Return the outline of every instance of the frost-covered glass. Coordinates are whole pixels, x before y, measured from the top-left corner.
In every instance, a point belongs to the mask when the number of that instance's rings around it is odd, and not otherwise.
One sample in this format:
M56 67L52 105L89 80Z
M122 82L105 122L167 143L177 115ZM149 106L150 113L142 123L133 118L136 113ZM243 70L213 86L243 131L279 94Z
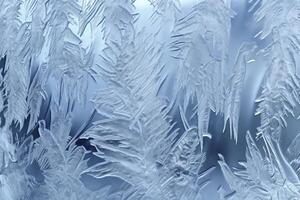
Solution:
M300 80L299 76L300 48L300 0L0 0L0 200L295 200L300 199L300 138L298 121L300 113Z

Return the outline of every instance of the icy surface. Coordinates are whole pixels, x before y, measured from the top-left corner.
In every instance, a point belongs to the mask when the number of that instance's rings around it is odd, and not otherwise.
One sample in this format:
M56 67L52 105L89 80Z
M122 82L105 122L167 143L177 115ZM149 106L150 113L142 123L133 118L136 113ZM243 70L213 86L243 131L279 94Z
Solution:
M300 0L252 0L246 1L212 0L5 0L0 0L0 178L0 200L223 200L300 200L300 139L298 122L300 97L299 63L300 41Z

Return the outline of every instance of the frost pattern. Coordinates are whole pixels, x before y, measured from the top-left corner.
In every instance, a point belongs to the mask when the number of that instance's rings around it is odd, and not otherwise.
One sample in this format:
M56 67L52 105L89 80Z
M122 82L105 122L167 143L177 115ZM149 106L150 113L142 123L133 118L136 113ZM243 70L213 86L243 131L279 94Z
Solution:
M256 43L244 42L240 47L234 62L232 62L231 41L232 20L236 17L229 0L198 0L187 13L182 10L179 0L146 0L152 12L147 25L138 23L145 13L138 13L133 0L0 0L0 45L0 200L70 200L150 200L205 200L205 188L212 186L210 175L219 169L227 183L220 186L218 191L220 199L276 199L280 200L299 199L300 135L296 136L285 152L281 145L281 132L288 126L287 117L295 115L300 102L298 69L300 42L300 26L299 22L300 4L298 0L250 0L251 7L249 12L262 27L257 37L265 41L271 41L269 46L258 51ZM232 168L226 161L226 156L219 154L219 166L213 167L208 164L209 145L217 136L209 132L209 126L213 121L210 116L215 114L224 121L220 135L229 128L229 136L237 145L243 135L239 128L241 100L248 65L254 56L264 56L268 63L257 102L256 114L261 118L255 139L247 132L245 161L239 163L241 169ZM161 92L168 88L173 97L164 97ZM227 185L232 192L228 192Z
M231 26L231 19L235 14L224 1L217 1L203 1L194 6L192 11L188 15L183 18L178 20L173 31L171 49L174 52L173 57L178 60L177 79L177 91L184 90L184 101L183 109L186 110L191 101L196 100L195 111L197 118L198 133L201 137L210 135L208 132L209 119L211 111L224 114L225 124L229 120L232 137L237 141L239 112L240 102L240 93L243 84L245 71L243 67L246 63L241 63L248 60L241 54L249 53L252 47L245 45L231 73L226 68L228 64L229 39Z
M165 103L156 95L165 77L160 75L162 69L160 64L160 49L153 48L153 36L145 37L140 33L135 33L133 7L130 1L117 1L103 8L104 18L103 22L105 43L108 46L104 48L98 71L107 84L107 88L97 92L93 100L98 113L103 116L101 120L94 122L92 127L84 134L84 138L93 138L91 142L98 150L94 155L105 160L93 166L87 171L97 178L110 177L118 177L131 185L120 199L163 199L179 199L186 198L184 192L189 193L193 199L198 195L197 186L193 177L199 172L204 156L197 148L200 138L193 131L193 141L183 134L180 138L176 139L177 131L172 129L172 122L168 118ZM189 188L191 183L194 188ZM108 34L114 31L114 35ZM176 159L184 159L183 162Z
M255 10L254 17L259 22L263 22L262 30L256 35L263 39L269 37L271 41L269 46L262 50L264 56L268 58L268 67L264 75L261 94L256 101L259 104L255 114L260 116L261 123L256 134L257 138L261 139L263 151L256 146L255 142L251 137L249 132L246 137L247 143L246 162L240 164L245 168L241 170L232 170L225 162L221 154L219 163L230 188L236 192L230 199L300 199L299 190L298 161L299 157L297 148L299 137L296 137L288 149L289 159L285 154L280 146L282 130L287 127L287 122L286 118L290 115L294 117L297 105L299 105L299 77L297 72L299 53L299 1L276 1L262 0L254 2L250 1L253 5L250 11ZM227 196L221 193L223 200Z
M266 51L270 54L270 65L265 75L262 94L256 101L259 102L259 106L257 110L257 114L261 115L261 126L258 133L265 137L269 137L266 135L271 135L271 137L277 141L281 131L281 128L287 125L285 118L288 114L294 115L294 109L299 103L299 96L298 92L299 88L299 78L297 74L297 59L299 48L299 39L300 37L298 28L294 28L299 26L299 11L300 5L299 1L271 1L262 1L261 7L256 11L255 16L258 21L264 19L264 26L261 33L261 39L271 34L272 42Z
M226 164L222 155L220 155L220 159L219 163L226 179L231 189L236 191L233 196L221 194L221 199L244 199L248 200L257 199L274 199L278 200L289 199L298 199L300 194L299 193L299 180L290 180L286 178L290 175L288 170L282 171L285 163L281 160L275 152L271 156L271 158L264 156L268 152L264 151L262 155L255 142L248 131L246 138L247 143L246 158L246 162L239 163L243 169L237 170L232 171L228 165Z

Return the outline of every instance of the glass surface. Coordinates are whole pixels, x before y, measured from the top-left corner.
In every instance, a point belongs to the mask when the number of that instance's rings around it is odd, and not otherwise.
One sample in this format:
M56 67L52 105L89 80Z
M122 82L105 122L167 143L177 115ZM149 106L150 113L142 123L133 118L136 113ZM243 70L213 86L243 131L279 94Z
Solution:
M300 36L300 0L110 0L0 0L0 84L0 200L206 200L300 200L300 182L299 178L300 158L299 114L300 92L299 68Z

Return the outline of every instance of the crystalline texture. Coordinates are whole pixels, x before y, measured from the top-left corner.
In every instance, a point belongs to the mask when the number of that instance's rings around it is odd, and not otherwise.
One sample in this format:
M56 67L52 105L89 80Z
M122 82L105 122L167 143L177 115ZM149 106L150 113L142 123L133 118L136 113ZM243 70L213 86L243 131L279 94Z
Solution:
M191 7L184 5L187 1L171 0L144 0L145 8L140 12L136 9L134 0L0 0L0 68L0 200L150 200L204 200L218 194L220 199L252 200L263 199L299 199L300 136L284 138L283 132L289 126L289 120L297 115L300 101L298 69L300 42L300 5L299 0L249 0L249 15L262 30L256 35L261 41L262 45L232 37L232 33L241 14L235 15L230 0L196 0ZM256 58L264 60L256 63L266 67L254 109L259 118L257 130L255 139L249 132L244 136L241 127L249 129L241 123L242 100L241 95L245 89L244 85L250 77L248 73L249 60ZM246 151L239 162L231 158L226 148L228 144L236 144L228 149L240 148ZM258 48L268 43L267 47Z

